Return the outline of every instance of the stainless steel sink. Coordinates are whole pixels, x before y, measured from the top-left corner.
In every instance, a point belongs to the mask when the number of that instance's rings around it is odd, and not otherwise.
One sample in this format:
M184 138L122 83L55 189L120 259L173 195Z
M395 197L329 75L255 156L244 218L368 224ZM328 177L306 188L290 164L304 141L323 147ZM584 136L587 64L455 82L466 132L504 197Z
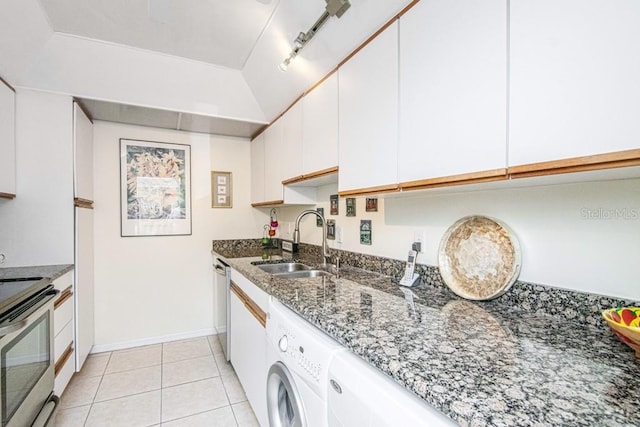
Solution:
M275 274L275 276L282 278L296 279L297 278L310 278L326 276L332 275L326 271L320 270L302 270L300 271L296 271L287 273Z
M294 262L289 263L285 263L267 264L257 265L257 267L266 272L272 274L289 274L293 272L298 272L308 270L312 268L302 263Z

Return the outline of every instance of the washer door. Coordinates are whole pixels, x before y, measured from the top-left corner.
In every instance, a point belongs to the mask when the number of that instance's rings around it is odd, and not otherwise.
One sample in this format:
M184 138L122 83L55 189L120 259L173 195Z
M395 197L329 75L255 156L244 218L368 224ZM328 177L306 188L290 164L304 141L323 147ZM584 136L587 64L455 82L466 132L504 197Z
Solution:
M269 369L267 381L267 404L270 427L307 427L307 423L302 401L292 376L286 366L281 362L276 362Z

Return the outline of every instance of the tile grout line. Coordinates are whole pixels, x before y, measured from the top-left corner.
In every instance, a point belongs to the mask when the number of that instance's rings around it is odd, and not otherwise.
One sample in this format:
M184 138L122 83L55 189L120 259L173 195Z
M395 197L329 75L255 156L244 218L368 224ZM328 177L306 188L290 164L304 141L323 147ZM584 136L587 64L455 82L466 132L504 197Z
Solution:
M110 352L108 359L99 381L98 386L90 404L85 420L82 427L86 427L88 420L94 405L96 396L104 378L105 373L110 362L113 354L113 352Z

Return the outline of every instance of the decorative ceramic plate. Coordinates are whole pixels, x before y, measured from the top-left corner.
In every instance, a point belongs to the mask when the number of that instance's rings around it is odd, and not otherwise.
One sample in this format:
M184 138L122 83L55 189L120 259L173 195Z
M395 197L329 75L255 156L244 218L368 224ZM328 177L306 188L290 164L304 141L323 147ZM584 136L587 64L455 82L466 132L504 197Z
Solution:
M521 267L521 254L519 244L516 238L506 225L497 220L483 216L468 216L459 220L450 227L444 235L441 241L438 259L440 272L446 285L455 293L461 297L473 300L488 300L501 295L511 287L519 275Z

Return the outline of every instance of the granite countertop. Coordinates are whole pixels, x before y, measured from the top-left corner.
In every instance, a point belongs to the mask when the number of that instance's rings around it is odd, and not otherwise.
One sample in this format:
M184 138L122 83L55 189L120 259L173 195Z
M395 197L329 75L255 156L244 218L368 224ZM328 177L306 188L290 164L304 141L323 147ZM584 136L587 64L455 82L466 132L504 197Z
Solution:
M73 269L73 264L65 264L61 265L28 266L22 267L14 267L0 268L0 279L12 279L19 278L38 277L47 278L51 280L54 280Z
M501 304L499 299L489 302L472 302L457 297L447 289L423 286L417 289L400 288L391 277L348 267L341 268L339 277L304 279L279 279L263 272L253 264L260 257L232 258L227 252L223 256L230 265L257 285L362 358L463 426L640 426L640 363L631 350L614 336L603 323L601 328L564 321L560 318L526 312Z

